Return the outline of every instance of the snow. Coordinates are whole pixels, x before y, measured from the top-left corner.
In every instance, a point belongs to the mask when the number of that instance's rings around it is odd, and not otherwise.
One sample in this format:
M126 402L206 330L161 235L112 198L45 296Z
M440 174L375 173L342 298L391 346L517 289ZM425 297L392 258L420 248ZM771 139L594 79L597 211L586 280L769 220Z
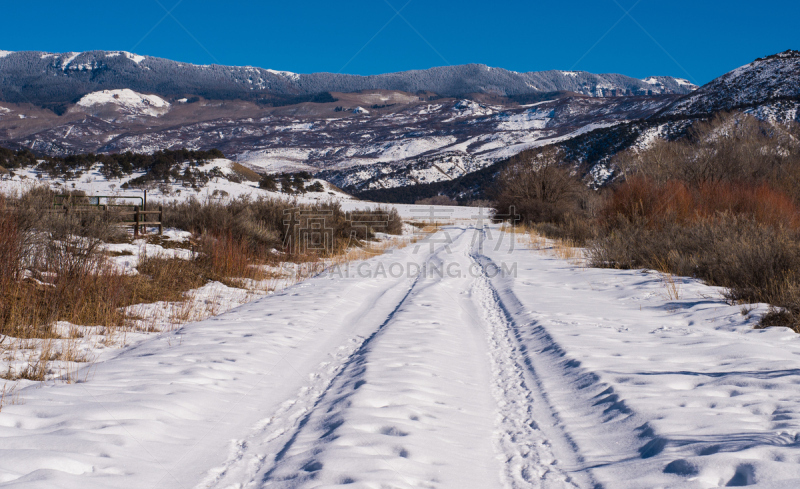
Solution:
M588 269L580 261L555 258L550 242L503 234L496 225L480 230L464 223L372 260L344 265L224 314L152 337L96 362L83 382L32 384L19 390L20 403L5 405L0 413L0 479L10 487L327 487L343 484L365 487L704 488L743 485L766 488L797 487L800 477L798 461L800 336L784 328L751 329L765 305L755 305L746 313L722 300L721 289L679 278L680 298L670 297L659 272ZM212 294L220 286L211 283L203 293Z
M298 81L300 77L300 75L292 72L286 71L281 71L269 69L266 69L267 72L281 76L286 78L292 81Z
M131 53L127 52L123 52L127 57L133 61L138 64L145 59L145 56L138 55Z
M145 56L138 55L125 51L116 51L112 52L108 52L105 57L116 57L121 55L125 56L133 61L138 64L145 59Z
M467 99L462 99L453 106L452 110L457 112L457 115L449 119L444 120L443 122L450 122L462 117L472 117L493 114L496 110L495 108Z
M169 110L170 106L169 102L155 95L142 94L129 89L117 89L113 90L104 90L90 93L82 97L77 103L78 106L86 108L92 108L96 106L109 105L116 105L121 109L132 114L138 114L156 117L161 115Z
M440 136L436 137L425 137L386 143L378 149L379 152L378 161L397 161L419 155L435 149L450 145L456 141L455 136Z
M9 55L15 53L12 51L0 50L0 58L3 58Z
M514 130L533 130L544 129L553 116L553 111L549 110L540 111L538 110L528 110L523 113L505 116L497 118L502 121L497 126L498 129L507 131Z
M140 256L157 256L167 258L191 259L194 255L190 250L181 248L165 248L159 245L146 243L144 239L140 239L130 243L108 244L103 245L103 249L108 252L121 255L117 256L110 256L109 261L120 271L124 273L134 275L138 274L136 268L139 264ZM189 232L173 229L165 229L163 234L164 238L176 242L183 242L190 236Z
M66 53L66 58L62 58L62 69L65 70L67 69L71 62L81 54L83 53L79 52L69 52L71 53Z
M360 106L358 106L351 111L355 114L369 114L369 111Z
M274 148L259 150L251 150L245 151L237 155L237 161L246 165L273 173L284 171L316 170L304 162L313 154L314 150L310 148L288 147L286 148Z
M396 209L401 218L412 221L428 223L432 222L445 223L451 223L459 221L466 221L475 220L477 216L486 214L487 210L474 207L462 206L439 206L408 204L390 204L351 200L341 202L342 209L346 211L353 211L361 209L392 208Z
M327 182L317 179L309 180L308 185L319 182L325 187L325 192L310 192L298 195L292 195L260 189L257 182L244 180L238 183L223 177L217 177L212 179L203 186L195 189L183 186L181 182L174 181L167 184L154 184L148 190L148 196L153 200L163 201L182 200L194 197L203 200L209 199L222 200L248 195L253 198L262 197L295 200L304 203L317 203L331 200L344 201L353 197L331 187ZM140 171L119 179L106 179L101 172L101 166L97 164L76 179L54 179L31 168L15 169L13 177L4 176L0 181L0 194L14 195L22 193L38 185L46 185L56 191L61 191L65 189L84 190L88 195L115 196L142 196L142 189L122 189L122 185L142 175ZM211 159L203 165L193 166L197 171L207 172L216 167L224 176L234 174L233 166L234 162L227 159Z

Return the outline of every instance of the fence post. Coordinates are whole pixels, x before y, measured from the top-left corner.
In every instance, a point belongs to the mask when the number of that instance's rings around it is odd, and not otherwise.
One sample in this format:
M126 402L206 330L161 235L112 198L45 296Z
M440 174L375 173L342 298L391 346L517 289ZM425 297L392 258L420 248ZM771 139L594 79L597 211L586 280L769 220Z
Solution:
M139 206L134 206L134 238L138 238L139 234L139 223L140 217L139 210Z
M163 205L159 205L158 210L159 211L158 218L159 223L158 227L159 235L163 235Z

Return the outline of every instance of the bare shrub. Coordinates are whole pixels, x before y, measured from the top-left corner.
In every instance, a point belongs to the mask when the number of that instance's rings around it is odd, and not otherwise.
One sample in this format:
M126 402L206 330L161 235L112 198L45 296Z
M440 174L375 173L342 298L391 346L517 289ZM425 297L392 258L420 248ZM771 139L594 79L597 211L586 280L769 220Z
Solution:
M682 181L670 180L660 183L635 175L617 188L602 208L601 215L606 223L613 226L620 217L632 223L639 223L646 226L659 226L668 223L686 223L694 220L711 218L722 213L747 217L765 225L797 228L800 224L800 209L789 196L773 188L768 183L726 182L709 182L693 187Z
M594 266L622 268L649 268L679 275L700 278L712 285L728 287L727 298L733 302L764 302L787 309L790 317L800 318L800 243L796 232L786 228L769 226L750 218L721 215L713 219L704 219L682 224L673 222L659 227L648 227L621 219L609 233L593 242L589 248L589 256ZM800 325L799 321L793 321L792 325Z
M443 195L438 195L436 196L427 198L415 201L415 204L420 205L434 205L453 206L457 206L458 202L450 197Z
M569 215L579 215L585 204L588 189L562 165L563 156L559 149L548 148L535 153L528 159L510 163L498 176L494 202L494 207L498 216L507 216L511 212L517 215L522 223L550 222L561 222Z
M188 230L200 235L208 235L216 239L224 237L246 244L248 253L254 257L265 257L265 252L275 248L291 254L300 253L308 249L296 246L314 230L332 242L314 249L322 253L337 253L349 246L358 245L363 241L373 239L375 232L402 234L402 220L394 209L357 210L346 214L336 202L309 205L285 200L261 198L253 200L246 196L225 202L191 200L167 205L164 210L165 225Z
M732 113L694 124L687 137L676 141L657 140L645 149L632 149L616 155L612 162L621 170L625 180L605 197L574 186L578 182L556 164L562 159L556 150L539 150L531 159L514 158L499 177L495 208L498 214L508 214L511 206L540 235L588 244L589 258L594 266L625 268L652 268L667 274L691 276L728 288L727 298L733 302L768 302L776 308L764 317L763 325L787 324L800 332L800 125L764 122L742 113Z
M798 131L797 125L790 126L762 121L750 115L741 113L720 113L711 120L697 122L691 127L687 138L669 142L659 138L644 150L632 149L615 156L614 163L627 177L642 176L658 183L674 180L682 181L693 187L708 183L728 181L766 181L774 186L789 175L795 175L797 166L800 161L800 147L796 135ZM799 181L794 179L795 188Z
M395 210L377 209L345 213L338 204L301 205L287 201L235 199L229 203L192 201L169 205L165 211L165 224L190 230L198 234L192 259L186 260L161 256L140 256L138 276L126 274L111 265L102 243L123 239L125 233L104 213L72 213L52 212L53 193L47 189L37 188L14 199L0 199L0 334L23 338L53 338L57 336L53 326L57 320L84 325L125 326L129 320L124 311L127 306L148 302L185 300L184 293L214 280L233 286L241 286L240 279L265 279L263 268L254 265L277 259L271 248L285 249L287 238L313 228L314 220L323 217L326 230L330 230L335 246L304 255L280 255L282 259L313 260L324 254L339 253L354 245L367 246L377 232L401 233L402 222ZM28 374L33 378L39 375L32 370Z
M537 233L545 237L558 240L568 240L576 246L585 246L598 236L599 229L595 221L582 216L567 215L561 223L536 223L532 224L532 229Z

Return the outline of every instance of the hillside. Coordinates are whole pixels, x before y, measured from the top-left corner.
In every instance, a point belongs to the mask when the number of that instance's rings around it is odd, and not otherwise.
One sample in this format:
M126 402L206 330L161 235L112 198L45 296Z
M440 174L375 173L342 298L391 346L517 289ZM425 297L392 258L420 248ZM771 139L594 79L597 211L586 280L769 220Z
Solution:
M703 116L724 110L743 109L752 109L757 110L761 107L769 105L784 108L783 112L790 112L789 119L795 118L797 104L800 99L800 51L789 50L784 52L758 59L717 78L664 109L658 116Z

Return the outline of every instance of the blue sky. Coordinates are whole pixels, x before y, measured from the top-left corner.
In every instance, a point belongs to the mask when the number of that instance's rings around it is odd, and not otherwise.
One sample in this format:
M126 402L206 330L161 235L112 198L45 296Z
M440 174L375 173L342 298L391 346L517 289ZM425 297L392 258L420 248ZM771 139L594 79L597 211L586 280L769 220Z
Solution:
M789 49L800 49L800 1L703 1L605 0L560 2L516 1L359 0L338 2L311 0L279 1L208 1L204 0L80 1L44 1L4 4L4 25L0 33L0 49L53 51L122 50L199 64L249 65L304 73L322 71L361 74L365 75L454 64L479 63L519 71L571 69L602 73L620 73L641 78L650 75L675 75L701 84L758 57Z

